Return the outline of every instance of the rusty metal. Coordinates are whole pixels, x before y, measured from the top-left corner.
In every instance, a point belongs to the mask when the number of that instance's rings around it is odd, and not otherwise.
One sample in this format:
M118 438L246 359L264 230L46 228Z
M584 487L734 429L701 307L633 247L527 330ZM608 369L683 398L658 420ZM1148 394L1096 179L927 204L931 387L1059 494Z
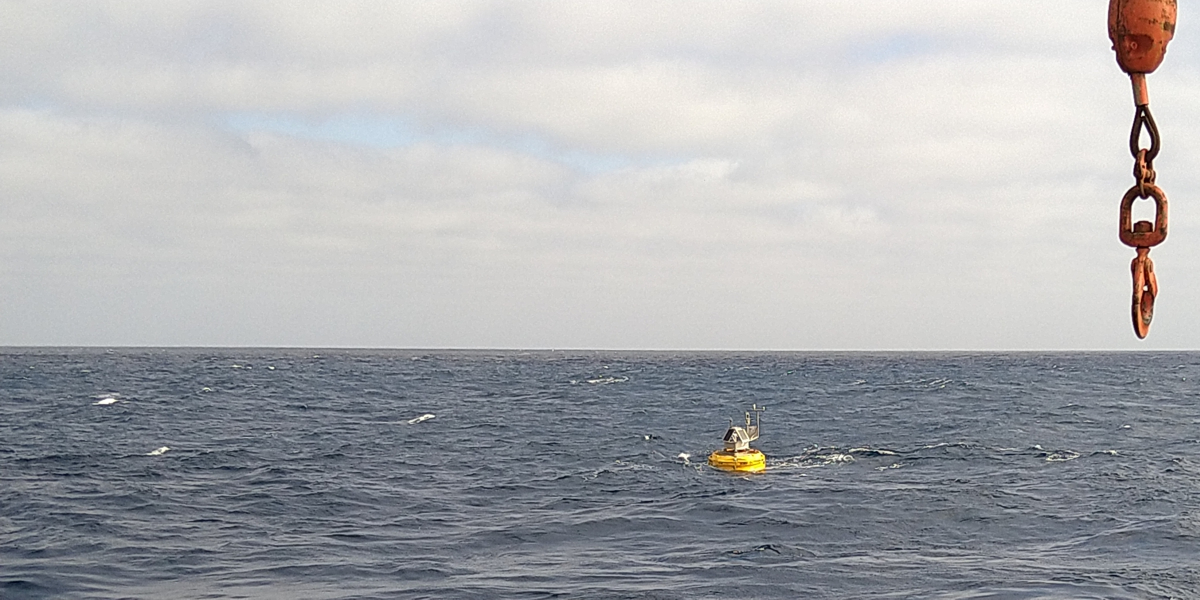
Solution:
M1146 196L1142 196L1137 185L1129 189L1122 199L1120 209L1120 222L1119 239L1128 246L1135 248L1149 248L1161 244L1166 238L1168 231L1168 202L1165 194L1160 188L1153 184L1145 185ZM1132 205L1135 200L1144 197L1149 198L1155 201L1156 214L1154 222L1144 221L1132 223Z
M1168 44L1174 35L1177 10L1176 0L1110 0L1108 25L1110 38L1120 66L1126 73L1151 73L1161 64Z
M1155 185L1150 184L1146 186L1147 196L1155 201L1156 213L1154 223L1147 221L1132 222L1132 206L1134 201L1141 197L1138 186L1131 187L1122 199L1120 209L1119 238L1125 245L1135 248L1150 248L1160 244L1166 239L1168 228L1168 203L1165 193Z
M1135 333L1139 339L1143 339L1147 336L1153 316L1154 304L1158 291L1157 281L1153 266L1153 262L1149 257L1149 248L1139 246L1137 253L1131 264L1131 269L1133 280L1133 291L1131 313ZM1145 221L1140 221L1138 225L1150 225Z
M1156 179L1156 173L1152 166L1152 161L1147 159L1148 151L1143 149L1139 151L1135 158L1135 162L1133 172L1135 179L1139 198L1145 198L1149 196L1147 189L1147 185L1153 185Z
M1129 142L1130 151L1135 160L1139 158L1141 135L1144 130L1149 135L1151 146L1145 150L1146 154L1145 158L1147 163L1151 167L1161 148L1160 133L1147 104L1136 109Z
M1146 75L1156 70L1161 63L1176 28L1177 0L1110 0L1108 25L1110 37L1120 68L1130 75L1136 111L1128 145L1135 161L1133 172L1136 181L1121 200L1118 237L1125 244L1136 249L1137 255L1131 264L1133 280L1132 315L1135 334L1144 339L1148 333L1158 289L1157 280L1149 254L1150 248L1164 242L1168 229L1168 205L1165 193L1157 186L1153 162L1160 150L1160 138L1158 128L1149 109L1149 96ZM1138 198L1151 198L1155 203L1155 221L1132 222L1132 205ZM1149 136L1150 148L1141 148L1142 132Z
M1135 333L1140 340L1147 336L1153 316L1154 302L1158 292L1157 280L1149 254L1150 248L1163 242L1166 238L1168 221L1167 215L1168 205L1165 194L1153 183L1145 184L1145 194L1140 193L1138 185L1131 187L1122 200L1120 211L1119 238L1125 244L1136 249L1137 254L1130 266L1133 279L1132 318ZM1132 223L1132 204L1138 197L1148 197L1154 200L1156 207L1155 223L1145 220Z
M1140 107L1146 107L1149 103L1149 93L1145 73L1130 73L1131 83L1132 83L1135 106Z

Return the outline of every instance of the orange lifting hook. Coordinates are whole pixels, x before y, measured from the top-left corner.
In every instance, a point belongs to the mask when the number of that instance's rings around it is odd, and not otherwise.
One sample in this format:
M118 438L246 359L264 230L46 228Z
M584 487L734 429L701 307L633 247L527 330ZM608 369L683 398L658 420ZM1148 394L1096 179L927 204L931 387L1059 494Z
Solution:
M1138 247L1136 256L1131 263L1131 270L1133 278L1132 319L1135 333L1138 337L1143 339L1147 336L1153 315L1154 301L1158 291L1157 281L1154 271L1153 262L1149 257L1149 247ZM1141 221L1136 229L1141 230L1148 229L1149 222Z
M1176 0L1110 0L1108 27L1118 64L1131 78L1136 109L1130 144L1135 163L1134 172L1136 183L1121 200L1119 235L1121 242L1137 249L1137 256L1131 264L1134 288L1132 302L1132 315L1135 334L1140 338L1146 338L1153 315L1154 300L1157 294L1157 282L1148 250L1166 240L1168 219L1167 200L1164 192L1156 186L1153 162L1159 151L1158 129L1149 110L1149 97L1145 75L1154 71L1161 63L1175 30L1177 10ZM1132 223L1132 203L1138 198L1153 198L1156 206L1155 222L1143 221ZM1150 135L1151 149L1140 149L1140 139L1143 128Z

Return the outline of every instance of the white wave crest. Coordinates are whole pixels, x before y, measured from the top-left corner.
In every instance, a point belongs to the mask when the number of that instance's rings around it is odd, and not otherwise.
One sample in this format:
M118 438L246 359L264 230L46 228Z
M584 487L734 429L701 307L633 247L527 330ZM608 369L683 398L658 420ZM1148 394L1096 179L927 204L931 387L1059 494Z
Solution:
M1046 455L1045 460L1049 462L1064 462L1076 459L1080 457L1079 453L1071 451L1062 451L1058 452L1053 452Z
M597 385L603 385L628 382L629 378L627 377L617 377L607 376L609 377L595 378L586 380L586 383Z
M114 392L106 392L92 397L98 400L93 404L98 405L110 405L120 401L121 394Z

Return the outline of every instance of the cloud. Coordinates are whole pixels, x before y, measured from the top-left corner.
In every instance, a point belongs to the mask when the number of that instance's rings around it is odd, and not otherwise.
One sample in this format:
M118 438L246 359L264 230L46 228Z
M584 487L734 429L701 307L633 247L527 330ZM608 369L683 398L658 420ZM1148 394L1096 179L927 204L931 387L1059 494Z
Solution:
M9 311L0 318L8 343L765 348L985 348L1127 347L1128 250L1115 241L1116 202L1131 180L1126 138L1132 112L1127 83L1109 52L1103 12L1088 2L802 2L594 2L316 2L108 3L7 2L1 27L0 156L0 288ZM1198 76L1185 62L1197 45L1180 37L1150 87L1167 140L1159 177L1175 199L1198 188L1189 165ZM1193 253L1186 202L1174 206L1172 242L1155 252L1165 292L1153 341L1185 346L1192 328L1179 309L1200 287L1178 271Z

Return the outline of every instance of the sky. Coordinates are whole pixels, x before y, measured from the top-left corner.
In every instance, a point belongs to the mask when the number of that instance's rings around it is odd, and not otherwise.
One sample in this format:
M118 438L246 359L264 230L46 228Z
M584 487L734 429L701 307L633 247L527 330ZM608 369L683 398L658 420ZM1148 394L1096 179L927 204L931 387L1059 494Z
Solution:
M1148 88L1164 144L1154 167L1170 202L1170 238L1152 251L1161 290L1149 339L1136 340L1130 322L1132 250L1117 240L1118 201L1133 182L1128 142L1134 106L1128 78L1115 64L1102 0L618 1L117 1L0 0L0 345L829 350L1147 350L1200 349L1200 29L1195 3L1180 3L1177 34Z

